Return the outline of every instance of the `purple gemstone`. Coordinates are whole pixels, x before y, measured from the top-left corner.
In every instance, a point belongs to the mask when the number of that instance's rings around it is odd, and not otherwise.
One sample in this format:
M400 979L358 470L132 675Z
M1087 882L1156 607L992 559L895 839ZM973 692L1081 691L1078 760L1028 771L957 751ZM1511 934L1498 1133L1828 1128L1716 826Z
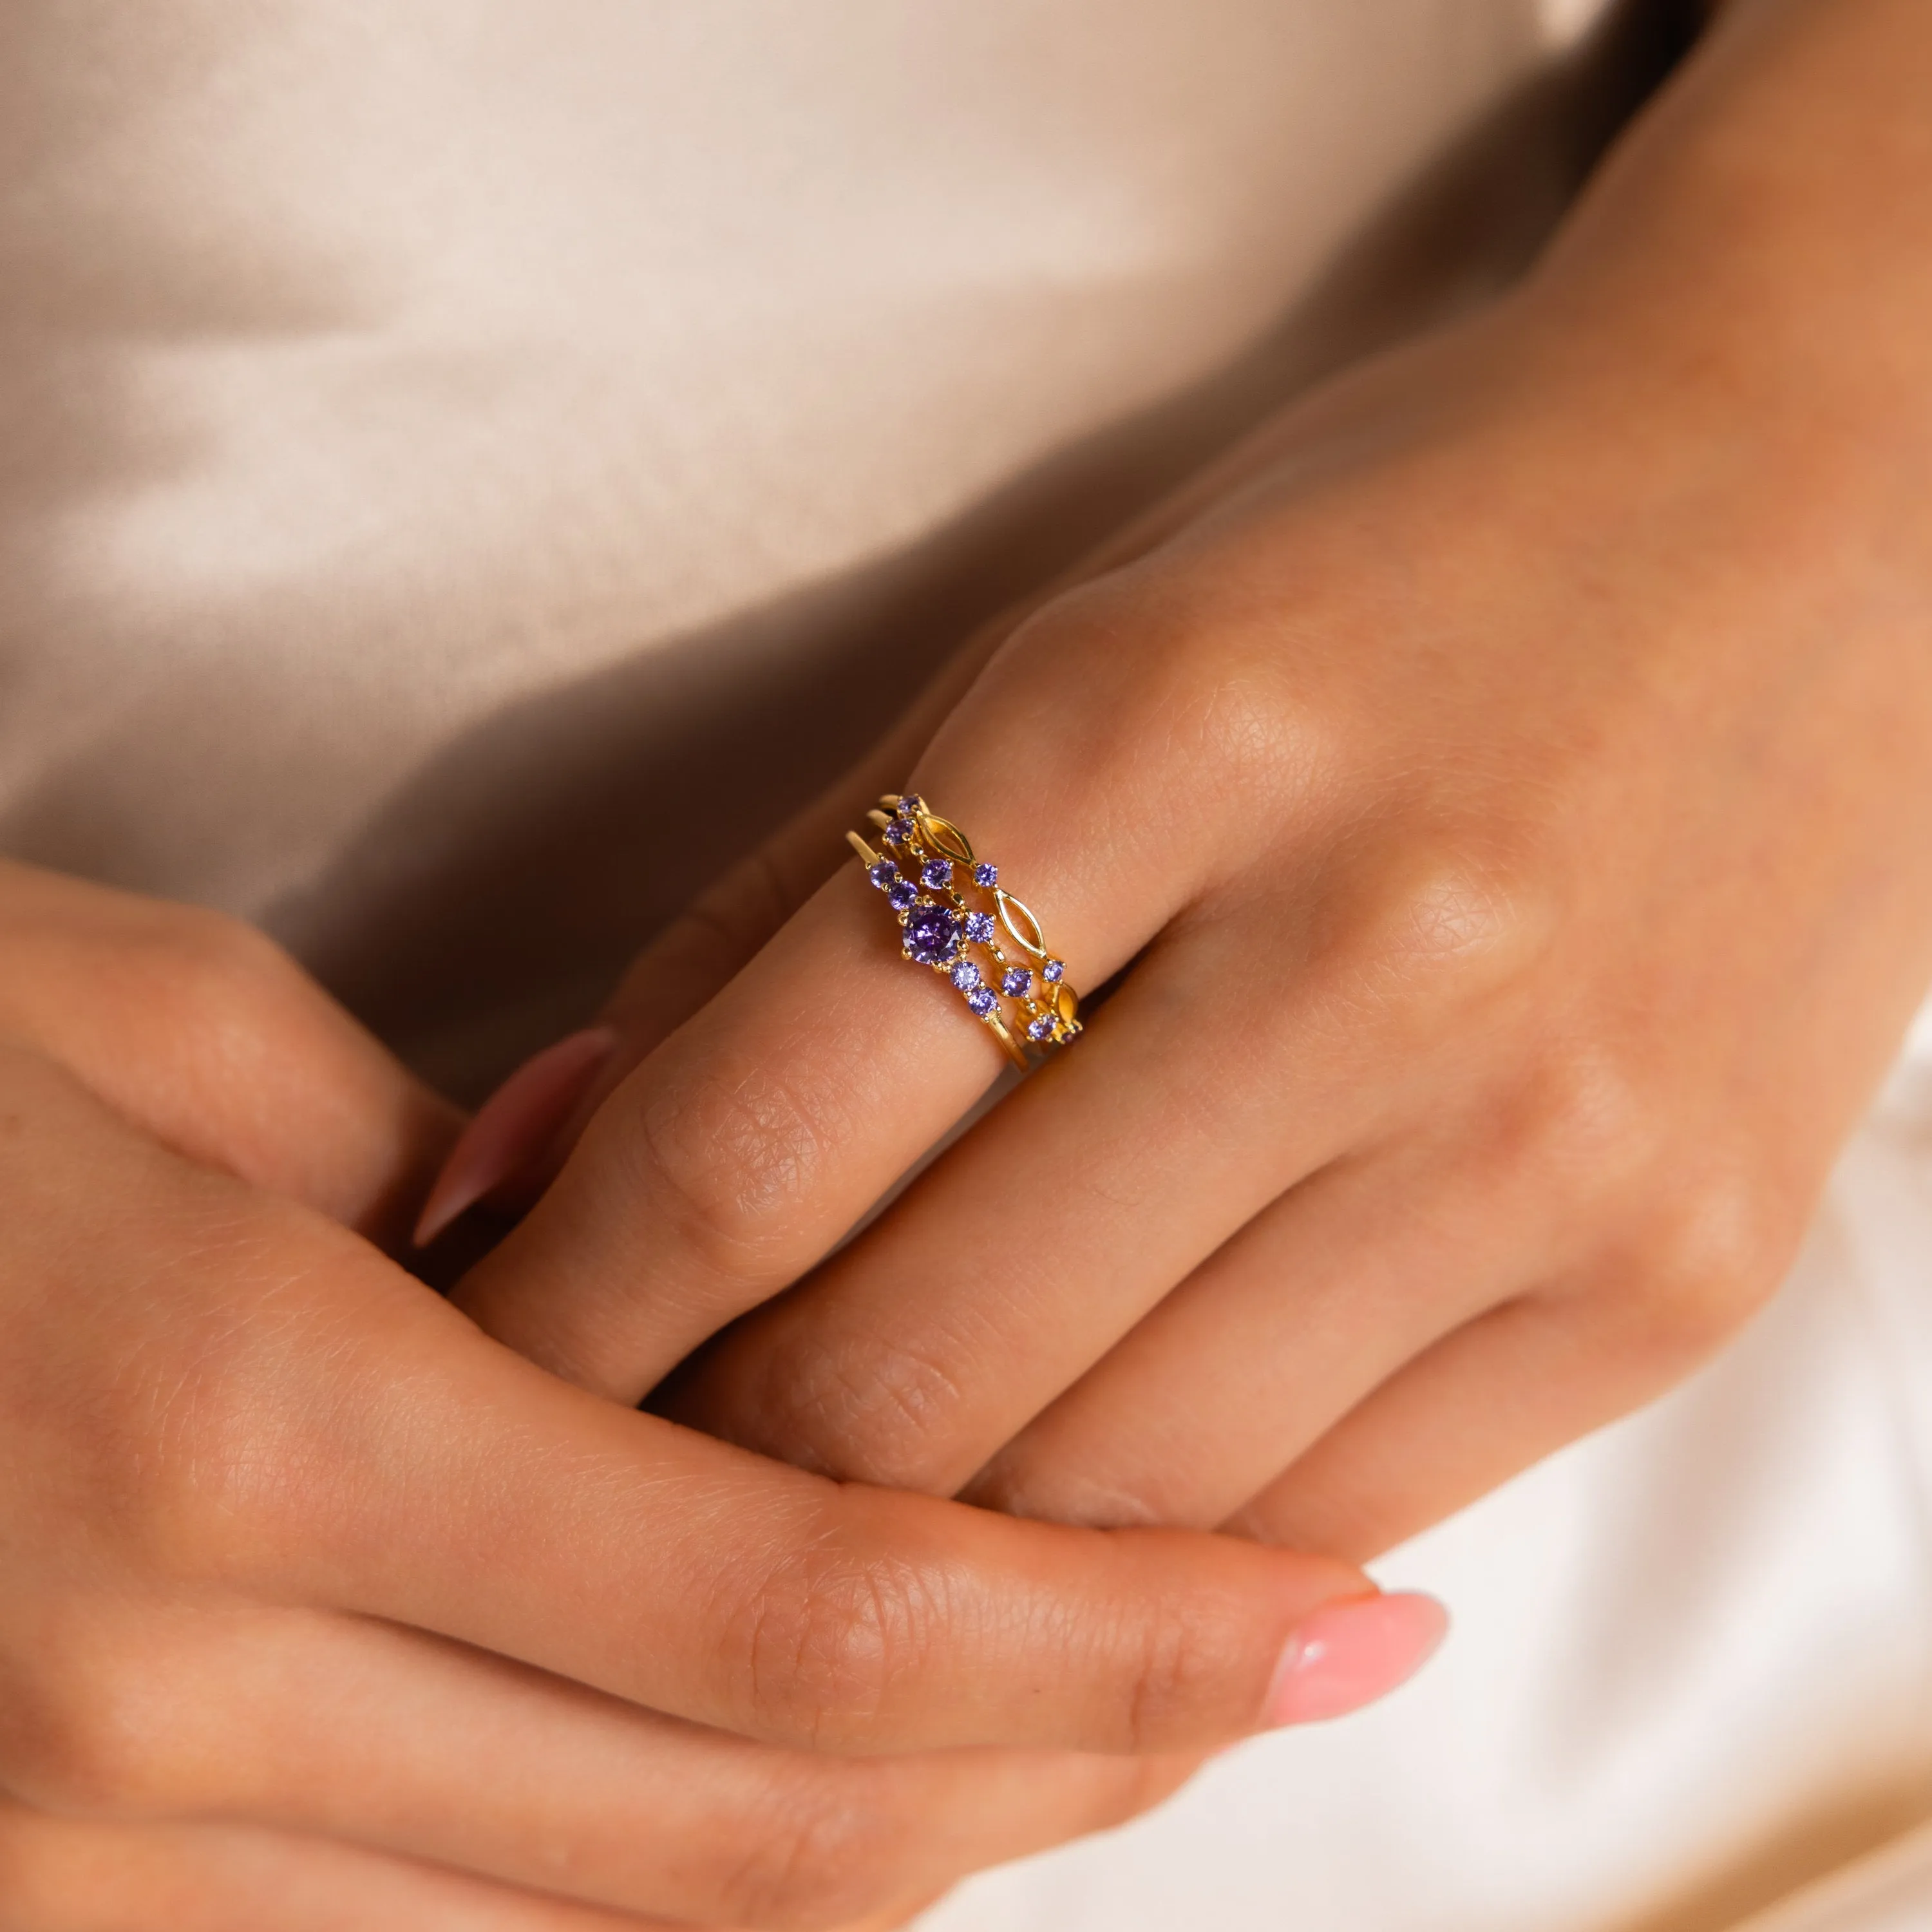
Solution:
M908 794L901 796L896 809L899 816L910 821L924 809L922 800L916 794Z
M998 874L997 866L988 862L980 862L974 866L974 874L976 883L980 886L990 889L997 884Z
M944 905L921 899L907 915L903 928L903 950L908 958L921 964L937 965L949 963L957 954L960 942L959 916Z
M966 939L974 943L984 944L992 941L994 935L995 923L992 915L974 911L965 915L964 931Z
M969 992L980 984L981 976L979 968L971 961L962 958L952 966L950 974L952 984L963 992Z
M906 821L894 818L886 827L884 836L889 842L902 845L909 842L914 835L914 828Z
M1050 1037L1054 1030L1054 1022L1052 1016L1042 1015L1032 1021L1027 1030L1029 1038L1036 1041L1042 1041Z
M1026 994L1030 986L1032 976L1029 970L1022 968L1010 968L1005 974L1001 983L1001 989L1007 996L1017 998Z
M922 868L921 877L923 884L929 889L938 890L947 887L951 883L952 868L950 862L940 857L928 860Z
M975 1015L983 1018L995 1010L998 1003L990 990L982 986L975 988L967 994L966 1004Z
M896 910L902 911L915 903L919 897L916 889L910 880L900 878L886 890L889 902Z
M882 891L888 891L899 876L897 868L890 860L881 858L868 868L868 877L873 885Z
M1049 983L1058 984L1064 980L1066 969L1064 963L1058 959L1048 958L1043 964L1041 969L1041 976L1043 980Z

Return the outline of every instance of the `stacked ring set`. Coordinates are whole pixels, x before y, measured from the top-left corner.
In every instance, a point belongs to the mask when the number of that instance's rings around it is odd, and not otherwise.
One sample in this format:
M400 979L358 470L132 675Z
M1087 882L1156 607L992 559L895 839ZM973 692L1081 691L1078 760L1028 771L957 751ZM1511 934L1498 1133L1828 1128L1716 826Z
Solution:
M904 957L949 979L972 1014L992 1031L1015 1064L1024 1068L1079 1034L1077 997L1065 981L1064 962L1048 954L1039 921L1028 908L1000 886L997 866L976 859L966 835L916 796L887 794L868 818L882 835L887 852L876 851L857 832L847 835L874 887L882 892L898 916Z

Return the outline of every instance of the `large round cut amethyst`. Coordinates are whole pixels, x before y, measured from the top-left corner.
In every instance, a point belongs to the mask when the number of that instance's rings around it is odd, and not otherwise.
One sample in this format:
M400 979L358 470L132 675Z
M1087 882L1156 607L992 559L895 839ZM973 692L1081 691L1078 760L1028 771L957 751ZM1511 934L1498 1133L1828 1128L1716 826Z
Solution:
M929 900L921 900L907 913L903 923L903 949L908 958L926 966L946 964L957 956L962 940L960 916L944 905Z

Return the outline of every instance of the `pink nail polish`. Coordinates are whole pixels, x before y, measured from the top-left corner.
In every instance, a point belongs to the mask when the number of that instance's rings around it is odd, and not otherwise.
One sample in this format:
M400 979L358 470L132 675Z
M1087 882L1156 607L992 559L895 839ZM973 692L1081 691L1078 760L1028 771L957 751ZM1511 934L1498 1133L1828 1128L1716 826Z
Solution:
M537 1054L518 1069L482 1106L453 1148L424 1203L413 1235L417 1246L424 1246L465 1211L536 1159L571 1114L618 1043L616 1032L601 1026L572 1034Z
M1271 1728L1340 1717L1381 1698L1414 1675L1437 1648L1448 1631L1448 1613L1437 1600L1418 1593L1370 1595L1331 1603L1316 1610L1296 1628L1277 1666L1265 1706L1264 1724Z

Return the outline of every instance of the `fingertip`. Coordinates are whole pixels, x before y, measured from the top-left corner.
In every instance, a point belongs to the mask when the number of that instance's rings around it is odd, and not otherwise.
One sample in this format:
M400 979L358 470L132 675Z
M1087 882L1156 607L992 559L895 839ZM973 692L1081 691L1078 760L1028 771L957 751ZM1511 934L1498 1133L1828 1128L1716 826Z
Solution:
M416 1248L425 1247L468 1209L536 1162L614 1052L619 1036L613 1029L599 1025L567 1036L526 1060L484 1102L452 1148L424 1203L412 1237Z
M1381 1699L1415 1675L1439 1647L1448 1632L1448 1612L1437 1600L1418 1592L1364 1595L1324 1604L1301 1621L1290 1637L1270 1684L1262 1723L1270 1728L1339 1718Z

